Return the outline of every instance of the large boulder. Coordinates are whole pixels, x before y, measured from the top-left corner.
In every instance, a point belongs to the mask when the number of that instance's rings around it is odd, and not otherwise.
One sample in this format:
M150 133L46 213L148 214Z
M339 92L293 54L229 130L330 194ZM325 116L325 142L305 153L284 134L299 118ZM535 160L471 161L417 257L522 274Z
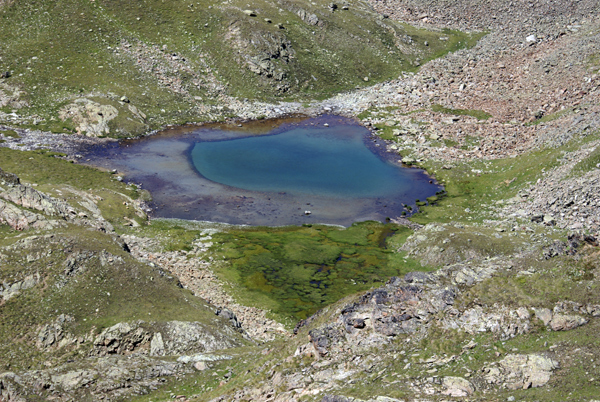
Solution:
M552 319L549 323L550 328L554 331L564 331L573 329L585 324L589 321L588 320L578 315L573 315L555 314Z
M509 389L527 389L533 387L540 387L546 384L550 379L553 370L559 368L559 363L551 358L540 354L532 354L528 355L520 354L510 354L500 361L498 366L486 368L484 377L488 383L496 384Z
M109 122L118 116L118 111L113 105L104 105L85 98L81 98L76 100L72 103L64 107L59 113L59 117L64 121L71 118L79 134L85 133L88 136L98 136L110 134Z
M449 376L442 379L442 384L446 389L441 393L454 397L463 397L471 395L475 390L473 385L467 380L461 377L453 377Z
M94 340L94 354L102 356L113 354L127 355L133 352L147 354L154 356L177 355L200 353L241 346L239 335L234 327L225 325L219 328L199 322L174 321L149 323L141 321L118 323L102 331Z

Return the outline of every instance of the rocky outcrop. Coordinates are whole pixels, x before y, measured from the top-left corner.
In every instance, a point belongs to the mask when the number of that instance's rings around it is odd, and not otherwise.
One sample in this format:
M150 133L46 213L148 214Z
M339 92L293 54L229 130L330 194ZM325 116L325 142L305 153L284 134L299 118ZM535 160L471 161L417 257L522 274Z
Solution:
M12 173L3 171L0 167L0 184L11 186L19 185L20 184L20 180L18 176Z
M403 334L412 334L422 329L424 324L428 323L432 315L444 312L452 306L457 293L456 289L433 283L426 284L418 283L419 279L427 282L428 274L420 273L409 273L405 279L397 278L392 278L385 286L366 293L356 301L341 308L336 322L309 331L309 339L314 349L321 356L327 356L332 350L342 349L344 343L367 345L388 343L388 339ZM296 332L304 325L311 324L309 319L296 328ZM297 353L311 353L308 349Z
M559 368L559 363L555 360L549 357L538 354L522 355L524 354L512 354L499 361L497 365L491 366L484 369L484 377L487 382L491 384L496 384L509 389L525 389L533 387L540 387L544 385L549 381L553 370Z
M31 187L20 184L17 176L2 171L2 180L9 183L10 187L6 190L0 193L0 198L10 202L6 202L0 199L0 222L8 225L17 230L24 230L30 227L41 229L50 229L61 224L56 221L50 220L43 215L16 207L18 206L39 211L46 215L55 216L65 220L74 218L78 215L75 210L67 203L49 196Z
M42 212L47 215L56 216L60 217L64 219L68 219L76 216L76 211L67 203L49 196L29 186L21 185L15 185L4 192L0 193L0 197L15 204L23 207L37 210Z
M576 315L571 315L555 314L549 324L550 328L554 331L564 331L574 329L585 324L589 321L583 317Z
M0 224L6 224L15 230L24 230L29 228L42 229L52 229L52 228L60 225L60 222L48 220L45 216L25 210L19 208L12 204L0 200Z
M339 395L325 395L321 401L322 402L405 402L399 399L383 396L379 396L365 400L355 398L351 397L347 397Z
M584 305L568 301L558 302L553 311L547 308L534 308L535 317L551 330L556 331L564 331L571 330L588 323L589 319L581 315L590 315L594 317L600 316L600 306L594 305ZM575 312L580 314L571 314Z
M314 330L309 331L309 339L313 346L316 351L322 356L328 355L328 349L344 339L341 329L336 326L328 325L323 328L319 328Z
M129 354L142 348L148 349L152 336L150 332L143 327L139 327L144 322L136 322L134 323L119 323L102 331L94 340L94 354L101 356L112 354L121 354L119 355Z
M142 321L119 323L102 331L94 340L93 355L103 356L115 354L126 355L134 352L157 356L175 355L200 353L240 346L241 344L236 338L234 328L225 325L218 328L198 322L171 321L167 322L149 323Z
M27 276L22 280L10 284L5 282L0 285L0 300L2 299L6 301L17 295L22 291L32 288L38 283L39 283L41 278L39 274L33 274Z
M442 384L445 389L442 393L443 394L454 397L465 397L471 395L475 389L472 383L464 378L460 377L453 377L443 377Z
M480 306L468 309L453 316L448 317L442 321L443 328L456 329L472 334L480 332L490 332L496 334L502 339L509 339L521 334L527 334L532 328L529 311L525 308L513 309L502 306L495 306L491 309L485 309Z
M0 109L7 106L13 109L18 109L22 108L29 103L22 98L26 95L26 92L16 86L12 86L4 82L0 82Z
M64 201L50 196L37 190L31 186L19 184L18 177L5 172L1 172L10 183L7 189L0 188L0 224L6 224L17 230L24 230L29 228L40 229L50 229L65 225L65 221L76 224L89 226L104 232L111 232L115 230L109 222L105 220L96 204L99 198L67 186L63 189L76 195L81 200L77 202L84 210L80 212ZM132 201L137 215L145 219L146 215L137 203ZM35 210L42 213L37 213L30 210ZM59 219L49 219L54 216Z
M51 347L56 347L60 348L76 341L76 338L65 330L65 325L75 320L73 316L62 314L53 322L42 326L38 332L36 343L36 346L41 350L47 349Z
M76 127L78 134L83 134L96 137L102 135L106 135L110 133L109 122L118 116L118 111L114 106L101 104L85 98L79 98L59 111L59 117L64 121L70 118Z
M91 394L101 399L118 400L125 399L133 393L147 393L156 388L165 381L165 377L189 374L195 369L181 362L164 361L139 355L125 357L114 356L89 359L75 368L69 364L50 369L29 371L19 374L8 372L0 374L0 401L15 402L23 402L36 399L83 400Z
M13 372L6 372L0 374L0 401L15 402L26 402L26 399L22 395L18 382L21 378Z

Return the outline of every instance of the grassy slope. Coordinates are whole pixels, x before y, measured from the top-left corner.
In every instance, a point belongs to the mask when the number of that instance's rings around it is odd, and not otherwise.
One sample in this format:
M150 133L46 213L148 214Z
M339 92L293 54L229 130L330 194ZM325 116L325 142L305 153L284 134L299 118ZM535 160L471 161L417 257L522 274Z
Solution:
M25 246L17 242L29 236L42 236L47 233L32 230L21 233L10 230L5 224L0 229L0 246L18 245L14 250L5 250L0 269L0 281L10 284L21 280L27 275L39 273L44 281L0 305L0 353L3 357L0 369L13 370L39 367L48 358L55 364L85 352L87 345L78 352L68 352L68 348L50 354L41 352L34 346L39 325L51 322L61 314L72 315L76 320L65 329L77 336L86 334L92 329L97 332L118 322L135 320L156 321L185 320L215 323L215 313L202 301L177 285L177 281L157 269L137 262L109 235L84 226L73 225L53 230L51 238L38 237ZM24 152L0 148L0 158L3 170L16 173L23 182L36 183L39 190L63 198L65 185L103 197L97 205L120 233L127 230L123 216L143 222L124 202L129 197L136 199L140 194L133 188L115 180L108 173L81 166L38 152ZM82 256L83 260L73 274L67 274L66 260L71 256ZM114 260L102 263L100 254ZM66 200L75 204L76 198Z
M517 399L547 401L564 400L587 401L596 396L600 390L597 379L600 374L597 362L600 358L597 333L599 325L597 320L591 320L589 324L571 331L559 332L550 331L540 324L535 324L530 333L506 340L502 340L490 333L470 334L453 330L432 329L429 335L416 344L408 342L410 335L398 336L389 345L378 345L369 351L363 351L360 356L374 356L375 368L363 372L351 382L339 382L343 395L367 399L379 394L401 399L414 397L406 388L390 385L397 381L409 383L416 378L452 376L464 377L491 365L511 353L541 353L556 352L561 361L561 369L554 372L548 386L524 390L497 389L491 394L478 391L472 397L492 401L505 401L510 395ZM475 239L469 243L461 243L461 247L475 249L482 257L516 253L523 239L514 240L505 233L493 237L494 229L480 224L492 215L481 209L482 205L511 197L542 175L542 169L546 170L557 164L557 159L566 151L577 149L588 141L597 138L597 134L583 139L577 139L560 148L540 150L512 159L485 162L477 161L465 162L450 170L441 170L439 166L431 164L440 180L444 181L449 195L434 206L428 206L411 219L424 224L439 222L454 222L463 226L452 241L461 236ZM503 271L461 293L454 305L461 309L476 306L492 309L499 304L511 307L544 307L553 308L556 302L568 300L586 304L600 304L596 275L600 268L595 247L585 247L576 258L565 256L544 260L539 248L527 256L513 258L511 271ZM277 371L284 373L298 372L314 363L312 359L285 359L293 354L296 347L306 341L306 331L324 324L333 319L331 312L349 302L347 298L327 307L324 313L300 332L296 342L273 345L271 354L260 358L248 373L241 359L229 365L245 368L224 387L211 391L214 386L209 381L206 387L192 385L192 377L188 381L186 390L197 395L196 401L205 401L244 386L260 386L262 380L270 376L269 368L277 366ZM430 368L422 364L422 360L433 356L443 357L456 356L453 361L438 367L434 374L424 372ZM534 226L535 237L563 238L567 235L562 231L522 222ZM573 175L579 176L595 166L587 160L575 167ZM515 276L515 272L525 268L536 272L532 275ZM472 341L479 345L471 351L462 347ZM476 235L489 233L484 242L476 241ZM450 226L439 235L446 238L452 230ZM471 170L483 169L485 173L478 175ZM593 162L597 156L594 152L589 158ZM319 396L305 399L320 400ZM467 207L473 212L464 212Z
M27 0L0 6L0 71L12 71L12 76L2 82L25 92L20 98L29 104L18 113L38 117L38 128L61 132L74 130L72 122L58 120L58 111L66 104L83 95L100 103L114 105L119 111L119 117L111 123L114 135L121 129L121 135L138 134L166 123L178 123L206 118L208 107L214 106L219 93L225 92L233 96L263 100L324 98L334 93L397 77L400 71L415 70L415 60L425 61L456 49L471 45L480 37L451 31L431 32L381 19L364 4L355 2L348 10L329 11L327 2L278 2L260 1L252 4L258 16L250 17L241 12L248 7L243 1L220 3L209 0L198 2L165 2L161 0L125 1L99 1L69 0L35 2ZM286 73L283 81L250 72L247 63L250 59L260 59L266 55L277 73ZM138 121L125 104L117 102L124 95L148 116L144 121ZM299 17L301 11L316 13L322 25L312 26ZM186 59L184 68L172 63L175 54ZM291 58L281 57L277 47L284 43ZM9 114L15 106L8 104L1 110ZM145 70L139 69L143 65L153 65Z
M122 203L147 195L133 186L128 186L118 181L110 174L85 166L70 163L62 159L54 157L52 153L48 153L43 150L33 151L17 151L0 147L0 166L3 170L17 174L23 182L37 184L40 191L46 192L50 195L61 198L67 197L67 202L70 202L69 193L64 191L56 192L68 186L102 198L96 203L104 218L114 225L117 230L122 229L128 222L126 218L135 220L142 224L145 220L138 216L133 208L129 208Z

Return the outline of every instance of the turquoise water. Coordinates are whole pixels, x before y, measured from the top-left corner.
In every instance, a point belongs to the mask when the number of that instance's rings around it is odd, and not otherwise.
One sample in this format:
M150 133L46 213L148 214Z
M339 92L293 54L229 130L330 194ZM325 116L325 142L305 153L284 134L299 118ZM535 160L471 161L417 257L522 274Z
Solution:
M383 221L414 212L416 199L424 200L441 189L423 170L403 167L398 163L399 155L385 152L385 144L365 128L348 119L327 115L306 119L298 118L247 123L241 128L230 124L172 129L146 138L102 145L90 151L86 157L90 164L110 170L116 169L127 181L140 185L152 194L151 215L155 217L176 218L237 224L273 226L324 223L348 226L355 222L370 220Z
M330 128L302 127L274 135L266 135L219 141L205 141L196 143L191 152L191 160L198 172L206 178L215 182L246 190L276 192L286 192L294 194L311 194L338 197L383 197L405 190L412 185L412 178L407 169L402 169L377 157L365 144L363 127L342 126Z

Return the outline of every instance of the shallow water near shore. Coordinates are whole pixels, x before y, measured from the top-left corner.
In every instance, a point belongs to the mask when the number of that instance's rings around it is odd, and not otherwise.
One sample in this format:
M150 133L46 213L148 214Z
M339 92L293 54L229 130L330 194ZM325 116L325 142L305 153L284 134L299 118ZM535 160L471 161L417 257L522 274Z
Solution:
M86 156L92 165L119 170L128 182L141 183L153 196L153 216L242 224L271 226L322 223L348 226L357 221L374 220L382 221L400 216L406 210L403 204L414 206L416 198L423 200L441 189L420 169L402 167L398 156L385 152L385 144L353 120L334 116L319 117L245 123L243 128L228 124L170 129L149 137L96 148Z

